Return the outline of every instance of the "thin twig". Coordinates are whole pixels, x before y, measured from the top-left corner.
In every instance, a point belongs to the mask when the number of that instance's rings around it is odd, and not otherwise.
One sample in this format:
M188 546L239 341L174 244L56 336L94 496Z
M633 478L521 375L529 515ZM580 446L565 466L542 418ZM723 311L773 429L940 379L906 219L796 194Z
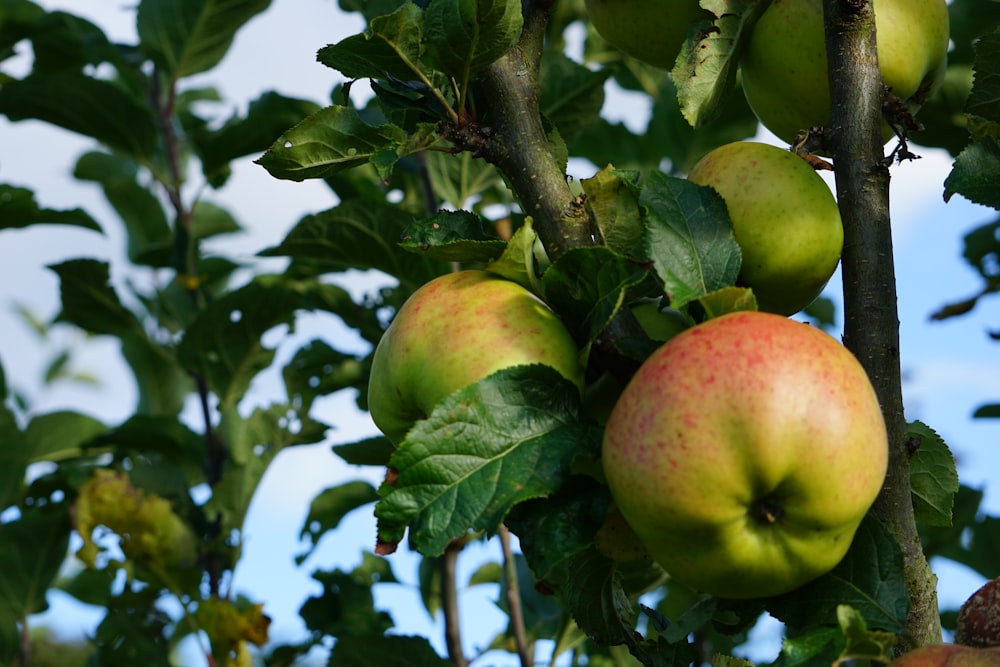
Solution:
M498 530L503 556L503 566L510 623L510 627L513 632L518 654L522 667L529 667L533 664L531 647L526 632L517 575L516 562L512 552L510 540L510 531L502 524Z
M461 641L460 622L456 581L456 569L458 555L464 546L464 540L453 540L446 548L438 563L440 569L441 583L441 602L445 625L445 640L449 658L455 667L466 667L468 662L465 656Z

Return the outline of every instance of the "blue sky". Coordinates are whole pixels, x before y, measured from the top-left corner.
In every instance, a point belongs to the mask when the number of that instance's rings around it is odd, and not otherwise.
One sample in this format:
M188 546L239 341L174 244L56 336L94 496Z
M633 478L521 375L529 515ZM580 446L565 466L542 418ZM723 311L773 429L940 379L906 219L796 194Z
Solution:
M995 218L995 213L956 197L945 205L941 185L950 168L950 158L937 151L920 149L924 159L893 168L892 203L907 418L924 420L941 434L955 451L963 481L987 491L986 507L1000 515L1000 420L970 420L971 413L981 402L1000 401L1000 345L987 339L986 331L1000 329L1000 299L986 300L968 316L940 323L929 322L928 315L944 303L971 295L981 286L978 278L961 258L961 235ZM0 357L9 381L30 396L37 411L74 408L114 423L129 414L135 398L131 377L118 356L114 341L76 337L64 330L58 335L80 340L80 353L73 368L94 373L103 381L97 389L65 386L44 390L39 382L54 342L42 345L14 315L10 305L21 302L46 319L58 312L58 281L43 266L73 257L111 259L112 267L123 266L125 240L97 189L77 183L69 176L73 160L91 144L35 122L12 124L0 118L0 181L33 188L41 205L54 208L83 206L105 225L106 236L69 228L34 228L0 234ZM297 538L311 498L324 488L358 477L377 483L381 471L351 468L330 453L329 444L353 441L376 432L367 415L356 411L352 396L344 394L319 401L315 416L336 426L325 444L282 452L266 476L247 519L245 557L235 575L235 588L266 603L275 638L294 640L302 631L296 613L304 597L319 591L308 576L314 569L353 568L374 542L374 520L366 510L353 513L299 569L291 559L305 548ZM188 84L215 84L234 112L266 90L323 101L338 79L336 73L314 62L315 50L363 28L360 17L342 14L332 0L280 0L239 34L232 52L218 68ZM280 268L252 259L257 250L276 243L302 214L327 208L337 203L322 183L277 181L248 160L236 165L230 185L210 198L230 208L249 231L225 241L227 249L264 268ZM379 587L377 602L395 615L400 632L428 634L443 653L440 625L419 608L414 556L402 553L390 557L397 576L405 584ZM466 651L471 654L503 626L504 616L492 606L496 587L482 587L462 593L461 604L474 623L466 626ZM318 335L364 352L362 344L332 317L304 317L293 336L275 330L272 342L279 345L277 368L300 344ZM94 3L84 12L74 0L41 2L42 6L84 14L120 41L135 41L133 14L118 3ZM957 567L937 564L943 605L955 607L981 584L981 579ZM99 619L54 594L47 620L70 633L88 630ZM648 112L643 99L611 90L605 114L641 126ZM497 542L471 548L460 561L460 583L486 559L500 559ZM271 370L254 383L253 396L262 402L282 395L277 373ZM373 280L352 274L344 285L361 294ZM593 165L574 162L570 168L577 179L591 176ZM839 275L831 283L826 294L839 303Z

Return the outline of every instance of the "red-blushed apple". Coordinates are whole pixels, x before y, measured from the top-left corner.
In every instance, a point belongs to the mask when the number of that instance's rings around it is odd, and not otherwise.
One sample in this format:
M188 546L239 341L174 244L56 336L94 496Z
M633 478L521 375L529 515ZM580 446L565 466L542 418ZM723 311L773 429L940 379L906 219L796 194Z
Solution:
M1000 646L1000 577L988 582L979 589L961 606L957 619L955 638L955 643L977 647Z
M586 0L585 5L592 24L599 34L608 42L623 52L651 65L668 70L672 68L680 49L688 34L689 24L696 19L712 20L712 14L700 8L698 0Z
M397 446L415 422L429 415L436 404L445 397L500 370L518 365L543 364L552 367L582 390L584 372L575 343L562 322L544 302L519 284L482 270L465 270L441 276L420 287L402 306L381 339L374 352L368 390L369 409L374 422Z
M764 126L785 142L792 143L797 132L829 124L830 101L822 8L822 0L774 0L755 25L741 60L742 85L747 101ZM878 60L883 80L895 96L910 101L912 111L943 80L949 41L949 17L946 0L874 0Z
M680 584L724 598L756 598L786 593L829 571L842 560L860 523L877 496L887 471L887 435L878 401L863 367L843 345L819 329L772 314L746 311L727 314L686 330L663 345L644 362L615 404L606 427L602 455L606 480L618 507L652 557Z
M739 141L716 148L700 159L690 171L688 180L713 187L725 202L742 255L739 282L753 290L760 310L786 315L794 314L807 306L821 293L839 263L843 245L843 227L837 203L828 185L805 160L790 151L759 142Z
M917 648L903 655L892 662L889 667L1000 667L1000 648L979 649L955 644L934 644Z

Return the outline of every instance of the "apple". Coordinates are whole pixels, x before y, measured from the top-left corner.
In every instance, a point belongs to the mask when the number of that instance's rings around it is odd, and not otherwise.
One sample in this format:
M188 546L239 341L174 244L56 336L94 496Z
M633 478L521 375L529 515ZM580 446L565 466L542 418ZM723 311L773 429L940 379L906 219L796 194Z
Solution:
M754 27L741 60L742 85L747 101L763 125L782 140L792 143L797 132L830 123L830 101L823 19L822 0L773 0ZM943 80L949 40L949 20L946 0L874 0L878 58L883 81L895 96L911 102L912 110ZM927 87L923 94L913 97L922 87Z
M742 254L742 262L739 281L753 290L760 310L789 316L806 307L820 294L838 265L843 245L843 229L837 203L829 187L807 162L792 152L765 143L740 141L716 148L699 160L688 174L689 181L713 187L725 201Z
M700 8L698 0L585 0L586 8L591 22L596 30L606 41L622 51L648 64L665 69L671 69L683 43L687 37L689 25L694 20L712 20L712 14Z
M955 643L976 647L1000 646L1000 577L988 582L975 592L961 607L958 613L955 636Z
M482 270L465 270L441 276L420 287L404 302L374 351L368 390L368 403L372 419L388 438L398 445L415 422L426 417L443 398L500 370L517 365L544 364L552 367L582 390L584 372L575 343L562 322L544 302L519 284Z
M994 648L982 649L954 644L934 644L917 648L903 655L890 663L890 667L1000 667L1000 648Z
M843 345L817 328L773 314L747 311L727 314L691 327L664 344L643 363L615 404L605 430L601 462L616 505L650 554L679 584L723 598L757 598L786 593L829 571L842 560L860 523L879 492L886 473L888 454L887 436L877 397L862 366Z

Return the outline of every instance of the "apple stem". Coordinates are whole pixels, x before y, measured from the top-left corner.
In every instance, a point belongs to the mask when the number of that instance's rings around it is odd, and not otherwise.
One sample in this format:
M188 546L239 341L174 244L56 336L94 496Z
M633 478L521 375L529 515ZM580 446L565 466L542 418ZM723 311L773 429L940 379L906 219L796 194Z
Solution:
M750 513L753 518L762 523L769 524L777 523L784 516L784 507L778 503L771 497L766 497L762 499L754 502L751 506Z

